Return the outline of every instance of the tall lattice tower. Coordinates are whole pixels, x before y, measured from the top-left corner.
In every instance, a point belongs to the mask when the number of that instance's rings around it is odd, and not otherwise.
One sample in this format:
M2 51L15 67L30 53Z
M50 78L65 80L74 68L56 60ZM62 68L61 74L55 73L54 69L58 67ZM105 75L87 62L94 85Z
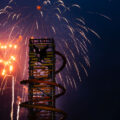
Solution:
M55 102L57 97L58 97L64 94L65 92L65 91L64 87L59 84L56 83L55 76L58 73L64 68L66 61L64 57L61 53L55 51L55 47L54 40L52 39L30 39L29 44L29 78L28 80L24 80L20 83L24 84L28 84L29 85L28 94L28 102L23 103L22 102L21 107L25 107L28 108L29 113L28 116L28 120L64 120L66 116L66 114L62 111L56 108ZM59 69L58 71L55 71L56 54L58 54L64 60L63 64ZM56 87L57 87L61 88L61 92L56 94ZM58 115L58 113L63 115L62 116Z

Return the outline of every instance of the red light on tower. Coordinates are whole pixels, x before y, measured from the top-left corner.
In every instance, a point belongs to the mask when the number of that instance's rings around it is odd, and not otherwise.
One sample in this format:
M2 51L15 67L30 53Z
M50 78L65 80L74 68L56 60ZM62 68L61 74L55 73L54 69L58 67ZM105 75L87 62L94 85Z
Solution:
M41 6L39 4L36 8L37 10L41 10Z

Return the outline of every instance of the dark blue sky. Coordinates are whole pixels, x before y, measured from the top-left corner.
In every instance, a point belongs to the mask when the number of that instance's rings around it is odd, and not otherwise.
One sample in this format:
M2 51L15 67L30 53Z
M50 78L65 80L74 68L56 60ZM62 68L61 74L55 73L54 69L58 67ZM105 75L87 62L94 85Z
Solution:
M118 112L120 108L120 96L119 98L120 90L120 86L119 88L120 80L120 75L119 77L120 71L120 38L120 12L119 14L120 8L120 0L79 0L78 3L80 3L82 11L80 13L76 13L77 17L78 16L82 14L86 20L88 26L96 31L101 37L101 39L99 39L93 35L92 34L88 34L88 36L92 43L89 47L89 55L91 64L91 68L88 70L89 76L83 78L83 82L80 84L78 89L76 90L72 90L68 88L67 93L62 97L58 99L59 107L68 113L68 117L67 120L91 120L89 119L96 120L119 120L120 118L119 112ZM102 13L108 16L113 20L111 21L110 21L96 14L89 14L88 11L96 12L98 13ZM5 114L5 112L8 107L6 104L6 109L0 107L0 112L3 113L3 109ZM2 104L3 99L2 101L0 98L0 104ZM2 120L1 117L0 115L0 120Z
M120 75L119 77L120 71L120 18L120 1L118 0L111 0L111 3L107 0L80 0L81 6L84 12L81 12L84 16L86 18L87 24L97 32L101 37L101 39L98 39L94 36L89 34L89 38L91 39L92 44L89 48L89 55L91 63L91 67L89 70L89 74L88 78L84 78L82 83L77 91L71 91L66 94L67 95L63 97L58 101L61 101L61 108L65 108L63 109L68 112L68 119L66 120L91 120L89 119L96 120L118 120L120 119L120 115L118 111L120 110L120 86L119 88L120 80ZM102 13L108 16L113 20L111 21L107 20L104 18L94 14L93 15L85 13L88 11L92 11L95 12Z

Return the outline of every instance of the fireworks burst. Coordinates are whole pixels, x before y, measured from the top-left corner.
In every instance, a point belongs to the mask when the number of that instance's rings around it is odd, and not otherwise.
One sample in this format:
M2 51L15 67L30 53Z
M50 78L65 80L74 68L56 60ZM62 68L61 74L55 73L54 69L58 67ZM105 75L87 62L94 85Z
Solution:
M13 73L13 68L15 64L16 58L14 55L16 54L17 45L9 44L5 45L7 44L4 45L0 43L0 54L1 52L0 59L0 64L1 70L0 71L0 75L4 77L3 78L1 85L1 90L2 92L5 88L7 82L6 78L11 75L13 75L12 71Z
M12 90L12 97L11 108L11 112L10 114L11 120L13 120L14 109L14 105L15 95L14 96L15 92L14 90L15 84L14 86L15 82L15 74L13 73L13 69L15 66L16 57L12 55L16 55L16 53L17 45L14 45L10 43L11 44L1 44L0 42L0 54L1 52L0 59L0 67L1 69L0 74L1 74L0 76L3 76L2 82L1 83L0 90L3 94L4 89L5 90L7 83L7 79L8 77L12 78L12 88L11 86Z
M72 87L76 87L76 83L75 79L71 76L71 72L78 76L79 80L81 81L80 69L84 70L87 76L87 72L86 67L90 66L87 47L87 44L90 43L89 39L87 38L86 33L90 31L98 36L98 34L96 33L91 29L87 27L85 22L83 18L76 18L76 16L71 12L74 10L80 11L80 7L78 4L74 3L70 5L68 4L63 0L46 0L42 1L38 0L9 0L5 6L0 10L0 15L3 16L4 22L2 19L1 22L1 29L3 29L8 35L8 40L18 38L18 36L21 36L23 40L21 46L25 48L24 52L24 56L22 53L21 55L26 59L24 63L22 60L22 64L24 64L23 77L24 77L26 71L27 58L27 54L28 50L27 47L28 43L28 39L32 37L37 38L47 37L54 38L56 43L56 47L59 51L63 52L67 60L68 65L67 63L66 69L63 76L63 74L59 74L59 78L65 87L67 86L65 85L71 85ZM5 26L7 26L8 30L6 31ZM4 1L3 4L5 4ZM62 77L65 76L67 77Z

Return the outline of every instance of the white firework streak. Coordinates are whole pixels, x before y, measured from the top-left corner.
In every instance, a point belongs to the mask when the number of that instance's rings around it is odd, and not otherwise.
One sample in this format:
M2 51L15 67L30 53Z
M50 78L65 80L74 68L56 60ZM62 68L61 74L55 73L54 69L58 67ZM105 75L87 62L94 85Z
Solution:
M17 117L16 120L19 120L20 108L20 103L22 102L18 101L17 113Z
M12 96L11 109L11 115L10 113L11 120L13 120L14 110L14 76L12 76Z

